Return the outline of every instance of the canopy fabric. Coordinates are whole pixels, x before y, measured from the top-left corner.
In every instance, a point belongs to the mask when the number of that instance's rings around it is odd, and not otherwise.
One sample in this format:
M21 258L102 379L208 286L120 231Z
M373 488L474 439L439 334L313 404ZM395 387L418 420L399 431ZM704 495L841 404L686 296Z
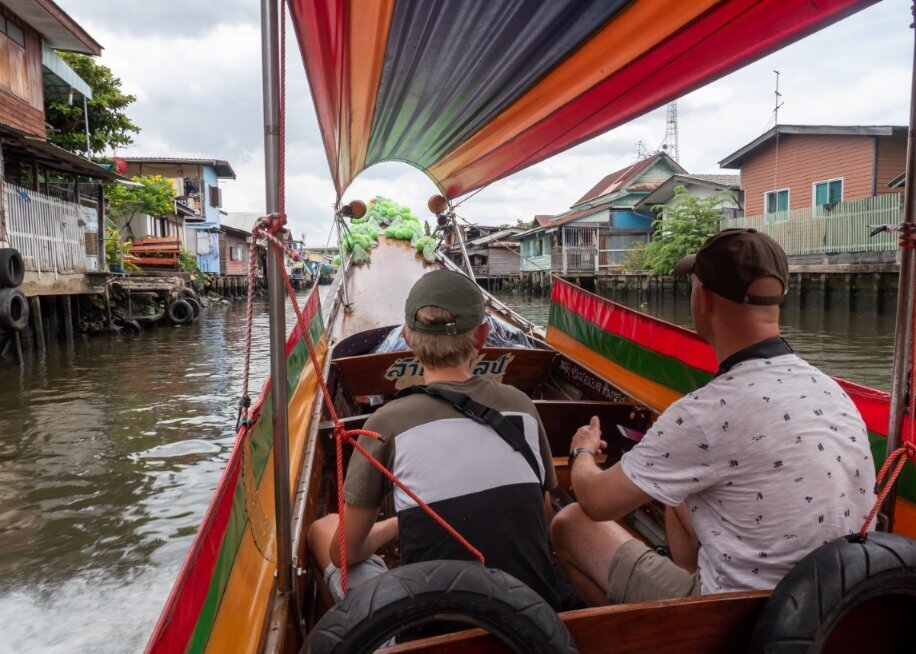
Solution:
M302 54L336 191L341 195L360 172L381 161L403 161L425 171L449 199L462 196L624 123L877 1L869 0L507 0L287 0Z

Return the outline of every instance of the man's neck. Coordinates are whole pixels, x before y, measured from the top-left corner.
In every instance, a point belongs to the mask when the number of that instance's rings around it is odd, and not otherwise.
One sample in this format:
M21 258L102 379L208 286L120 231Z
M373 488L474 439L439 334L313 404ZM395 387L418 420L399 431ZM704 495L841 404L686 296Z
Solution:
M471 374L470 366L465 364L455 366L442 368L434 368L425 367L424 376L427 384L437 382L460 382L465 381L470 378Z
M715 352L718 364L720 364L735 353L762 341L772 338L781 336L778 326L773 326L773 328L757 330L744 336L739 337L725 338L713 344L713 348Z

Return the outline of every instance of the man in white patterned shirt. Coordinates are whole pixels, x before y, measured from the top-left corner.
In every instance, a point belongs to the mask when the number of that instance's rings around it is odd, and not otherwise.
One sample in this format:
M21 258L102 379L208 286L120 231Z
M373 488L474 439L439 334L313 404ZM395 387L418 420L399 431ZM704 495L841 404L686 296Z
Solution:
M795 563L820 544L858 530L871 507L875 474L866 428L854 404L835 381L795 355L779 334L779 306L787 291L788 262L778 243L758 231L733 229L713 234L696 254L679 261L675 273L692 273L691 311L698 334L714 348L720 366L712 382L670 405L642 440L613 467L602 471L592 456L604 447L597 418L578 430L571 444L571 479L578 502L564 509L553 520L550 533L561 562L580 594L591 604L635 602L702 594L774 587ZM657 554L614 522L653 498L666 506L666 529L671 558Z

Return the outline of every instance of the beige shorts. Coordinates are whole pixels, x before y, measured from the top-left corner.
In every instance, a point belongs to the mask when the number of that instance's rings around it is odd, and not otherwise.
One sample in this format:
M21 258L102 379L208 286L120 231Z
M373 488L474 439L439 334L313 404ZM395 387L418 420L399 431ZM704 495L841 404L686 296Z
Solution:
M700 594L700 586L699 573L691 573L678 566L669 558L658 554L638 540L631 540L622 544L612 560L608 574L608 601L612 604L634 603L654 600L679 598Z

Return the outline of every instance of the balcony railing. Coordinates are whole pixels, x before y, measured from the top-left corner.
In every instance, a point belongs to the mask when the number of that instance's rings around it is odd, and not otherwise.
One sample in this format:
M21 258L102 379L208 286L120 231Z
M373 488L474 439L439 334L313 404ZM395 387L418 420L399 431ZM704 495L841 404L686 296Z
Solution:
M802 255L896 250L898 246L896 234L885 232L869 238L870 225L887 224L897 224L901 221L902 203L902 194L887 194L875 197L836 203L831 207L804 208L767 215L743 216L722 220L721 229L737 227L742 228L754 228L771 236L780 244L789 256Z
M4 202L7 228L11 246L19 251L23 259L26 270L36 272L40 278L43 273L82 273L87 271L87 262L84 230L80 223L80 205L48 196L42 193L3 182Z

